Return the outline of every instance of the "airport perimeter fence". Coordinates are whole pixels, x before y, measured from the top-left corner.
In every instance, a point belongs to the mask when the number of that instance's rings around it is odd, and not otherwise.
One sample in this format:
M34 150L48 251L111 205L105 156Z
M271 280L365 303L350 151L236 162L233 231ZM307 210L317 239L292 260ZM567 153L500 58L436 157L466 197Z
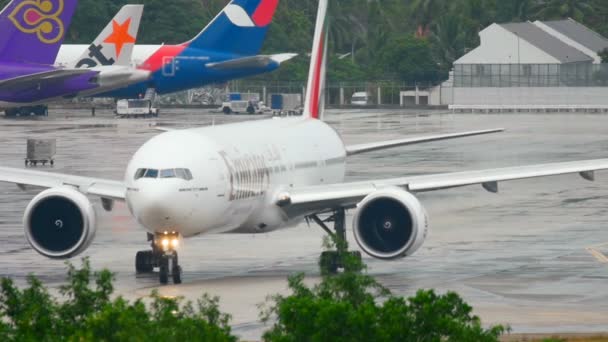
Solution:
M454 64L454 87L460 88L493 87L608 87L608 64L573 63L565 64Z
M325 89L327 106L347 106L351 104L352 98L355 93L367 93L370 100L370 105L391 106L398 106L402 104L401 94L404 92L415 92L416 90L429 89L438 85L426 82L422 83L411 83L388 81L372 81L368 82L332 82L327 84ZM302 99L305 96L306 84L302 82L291 82L287 81L273 82L264 82L234 81L229 83L228 88L230 92L245 93L259 93L261 98L267 101L270 94L302 94Z
M185 105L190 106L201 106L218 107L228 99L230 93L238 93L245 94L243 98L258 98L269 104L269 97L273 94L301 94L302 102L305 96L306 84L302 82L281 81L277 82L266 82L240 80L230 82L225 85L214 85L161 96L157 97L160 105L175 106ZM434 83L410 83L387 81L371 81L369 82L342 82L328 83L325 90L326 98L326 106L331 107L346 107L351 105L353 94L362 92L368 94L370 106L388 106L415 105L411 94L404 103L404 93L414 94L418 91L425 92L432 88L439 89L442 98L451 94L448 90L443 91ZM81 104L91 103L110 106L114 105L114 99L90 99L84 98L72 100Z

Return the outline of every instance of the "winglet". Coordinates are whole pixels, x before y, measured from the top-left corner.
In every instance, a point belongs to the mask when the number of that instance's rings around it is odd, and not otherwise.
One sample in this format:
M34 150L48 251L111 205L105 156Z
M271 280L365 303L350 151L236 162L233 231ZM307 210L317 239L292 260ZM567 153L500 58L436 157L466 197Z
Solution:
M71 67L80 68L92 68L98 66L108 66L112 65L127 66L131 65L132 53L137 37L143 12L144 5L125 5L108 24L100 34L82 55L75 61Z
M327 13L328 5L328 0L320 0L318 11L311 58L304 110L304 116L315 119L322 119L324 108L324 96L326 72L327 47L328 27Z

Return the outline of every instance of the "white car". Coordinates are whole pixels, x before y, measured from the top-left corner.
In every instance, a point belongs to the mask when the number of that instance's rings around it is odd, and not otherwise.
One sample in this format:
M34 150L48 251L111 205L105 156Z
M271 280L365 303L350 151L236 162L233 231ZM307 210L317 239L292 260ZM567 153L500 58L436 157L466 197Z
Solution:
M366 106L371 104L371 96L369 93L365 92L356 92L352 95L351 100L351 105L356 106Z

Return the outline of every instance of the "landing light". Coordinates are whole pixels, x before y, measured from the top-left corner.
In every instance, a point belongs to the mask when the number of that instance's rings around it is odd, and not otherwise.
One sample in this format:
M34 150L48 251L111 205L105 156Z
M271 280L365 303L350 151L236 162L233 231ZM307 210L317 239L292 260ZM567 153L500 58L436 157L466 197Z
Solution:
M179 240L176 238L174 238L171 242L171 244L173 248L177 248L179 245Z
M161 242L161 243L163 247L164 248L168 248L170 240L169 242L169 239L165 238L163 238Z

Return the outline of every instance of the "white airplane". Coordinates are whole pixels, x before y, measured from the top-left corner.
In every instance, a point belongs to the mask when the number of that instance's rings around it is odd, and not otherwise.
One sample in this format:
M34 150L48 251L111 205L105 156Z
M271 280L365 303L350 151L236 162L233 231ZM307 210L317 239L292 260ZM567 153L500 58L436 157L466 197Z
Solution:
M326 53L326 23L327 0L320 0L319 5L304 117L280 118L210 127L168 131L149 140L132 157L122 181L111 180L12 168L0 168L0 181L17 184L21 187L32 186L48 188L35 197L26 208L23 221L27 240L38 253L50 258L62 259L74 257L86 249L93 240L96 229L96 212L87 196L101 197L104 210L111 210L115 201L125 201L132 215L147 230L152 250L138 252L136 258L136 272L150 272L158 266L161 283L167 283L171 276L174 283L181 283L181 268L177 261L177 249L181 239L203 234L236 232L263 233L291 226L309 217L330 233L345 238L345 210L355 209L353 232L361 249L371 256L382 259L397 259L411 255L422 246L429 228L426 210L416 197L416 193L479 184L491 192L497 192L500 181L576 173L588 180L594 180L594 171L608 169L608 159L582 161L408 177L344 183L345 163L349 156L387 148L494 132L496 130L412 138L350 146L345 146L337 132L321 120ZM330 254L334 270L341 265L341 255L337 252ZM325 225L332 221L334 233ZM329 214L329 219L321 220L319 216Z

